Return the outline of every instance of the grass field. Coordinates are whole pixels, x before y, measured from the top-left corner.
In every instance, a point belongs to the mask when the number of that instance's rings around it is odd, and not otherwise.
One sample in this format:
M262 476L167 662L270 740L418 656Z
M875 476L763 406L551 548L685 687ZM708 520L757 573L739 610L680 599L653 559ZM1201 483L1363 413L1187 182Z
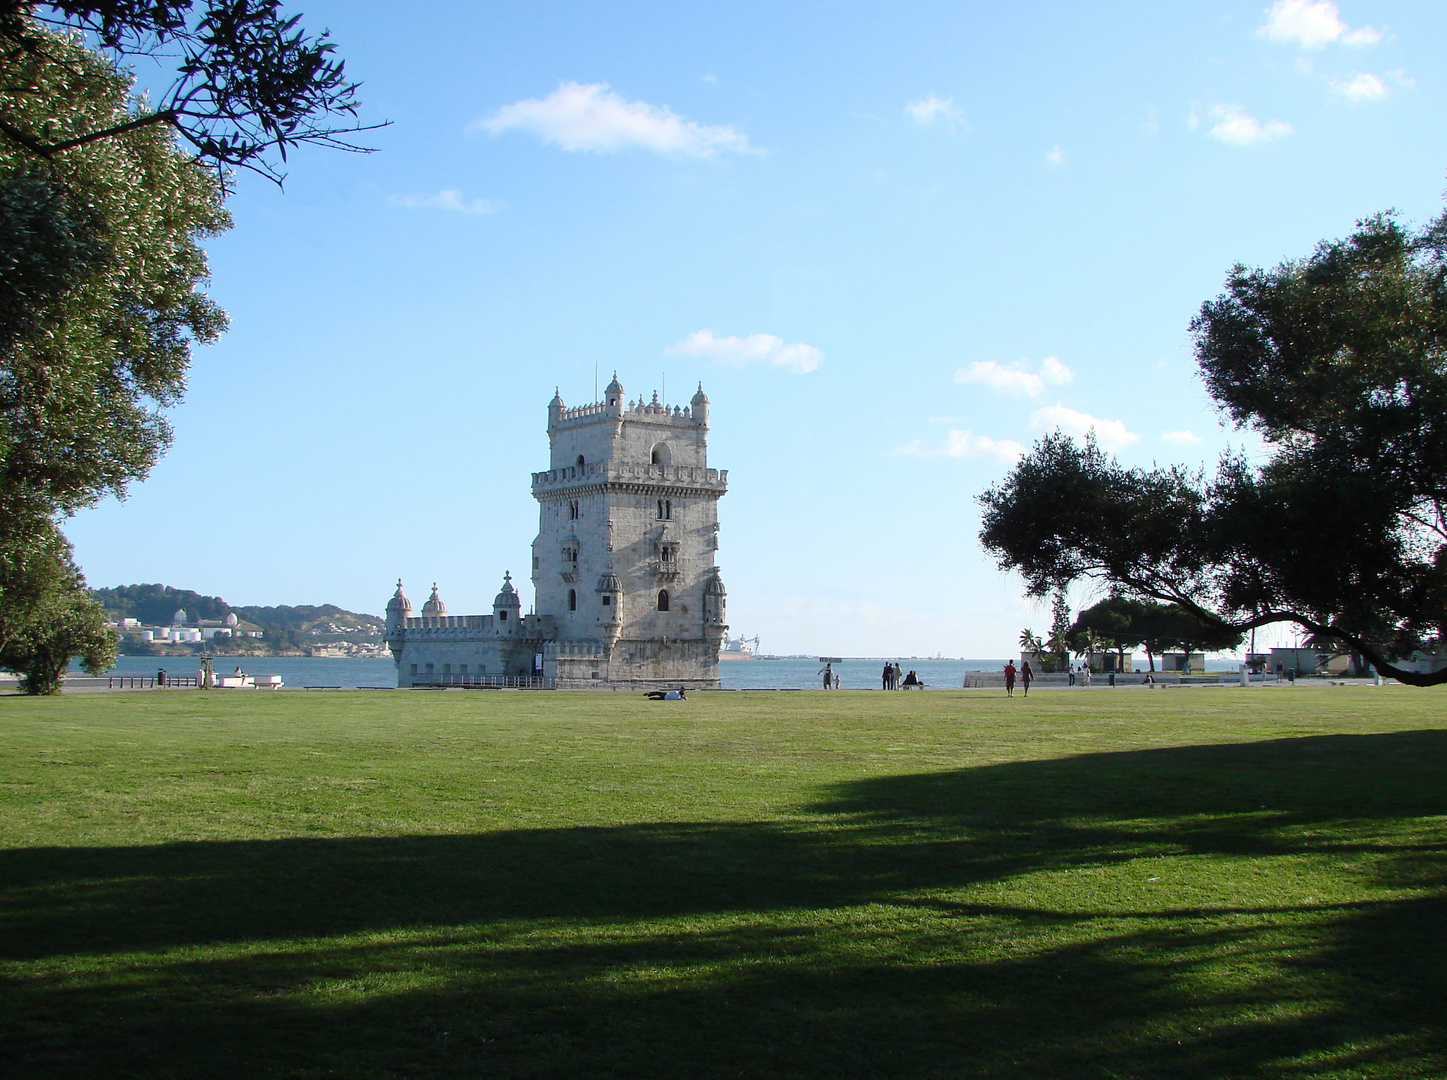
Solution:
M722 694L654 705L631 695L482 693L146 693L0 700L0 1074L21 1077L1273 1077L1447 1077L1447 691L1307 688L1045 693L1011 701L986 692Z

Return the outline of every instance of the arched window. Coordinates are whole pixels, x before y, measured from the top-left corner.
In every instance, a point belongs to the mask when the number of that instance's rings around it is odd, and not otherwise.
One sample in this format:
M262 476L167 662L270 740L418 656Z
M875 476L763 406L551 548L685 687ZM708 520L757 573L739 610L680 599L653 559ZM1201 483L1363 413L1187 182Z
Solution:
M568 609L574 612L577 608L577 603L576 590L570 589L568 593Z
M657 500L657 520L671 520L671 500L663 499Z
M580 518L580 505L578 500L571 500L568 502L569 520L576 520Z
M576 462L576 466L580 469L584 467L585 463L585 459L583 455L578 455Z
M661 442L652 446L651 455L651 463L655 465L667 465L671 464L671 451L667 443Z
M667 590L661 590L658 594L657 610L662 611L669 611L670 607L670 598Z

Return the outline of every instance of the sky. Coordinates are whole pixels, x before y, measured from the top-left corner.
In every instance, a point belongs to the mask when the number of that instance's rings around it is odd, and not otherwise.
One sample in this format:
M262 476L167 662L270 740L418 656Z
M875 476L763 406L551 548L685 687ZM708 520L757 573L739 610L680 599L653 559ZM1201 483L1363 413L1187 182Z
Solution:
M95 587L156 581L245 604L323 604L379 613L399 576L418 603L435 580L452 614L486 612L507 570L530 602L529 546L538 529L529 473L547 466L546 406L556 386L569 406L588 402L615 371L627 391L685 404L700 382L712 401L709 465L730 470L718 551L733 630L775 654L1007 656L1024 626L1045 632L1050 613L980 551L978 496L1047 430L1089 430L1127 465L1205 464L1254 440L1224 426L1196 375L1188 323L1236 264L1275 266L1389 208L1420 224L1443 210L1447 5L1426 2L928 3L389 3L335 0L290 5L310 30L329 29L361 91L370 155L306 149L292 155L284 188L243 175L230 202L235 229L208 242L213 295L233 320L221 343L197 350L172 449L147 480L67 523L79 562Z

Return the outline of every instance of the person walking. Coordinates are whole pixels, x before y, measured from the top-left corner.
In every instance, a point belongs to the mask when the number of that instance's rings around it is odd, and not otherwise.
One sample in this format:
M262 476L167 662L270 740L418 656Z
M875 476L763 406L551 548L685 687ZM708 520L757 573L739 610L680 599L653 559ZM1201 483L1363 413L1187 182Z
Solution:
M904 673L897 661L893 664L892 689L897 690L901 689L901 681Z
M833 678L832 663L826 663L821 672L823 683L823 689L828 690L833 689Z
M1073 688L1076 684L1076 669L1072 664L1069 668L1068 679L1068 685Z
M840 689L841 685L841 676L836 672L833 676L833 689L836 690Z
M886 662L883 669L882 676L882 690L889 690L892 676L892 663Z
M1013 697L1013 693L1016 681L1017 671L1013 661L1008 661L1004 669L1005 685L1007 697Z
M1081 669L1084 688L1089 689L1091 686L1091 681L1092 673L1088 663L1083 665Z
M1035 676L1030 661L1024 660L1022 666L1020 673L1023 690L1023 695L1028 697L1029 687Z

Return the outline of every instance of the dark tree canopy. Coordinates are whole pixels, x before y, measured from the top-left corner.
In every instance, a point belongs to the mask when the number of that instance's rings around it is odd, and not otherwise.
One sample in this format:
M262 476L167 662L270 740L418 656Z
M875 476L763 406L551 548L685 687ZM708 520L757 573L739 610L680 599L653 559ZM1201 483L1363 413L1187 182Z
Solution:
M1141 647L1147 651L1150 668L1154 671L1154 657L1168 650L1179 649L1189 653L1193 651L1221 651L1236 648L1242 642L1242 633L1202 619L1176 606L1113 595L1080 612L1070 630L1072 638L1087 633L1111 641L1121 654L1127 648Z
M1033 596L1082 578L1106 582L1129 598L1173 604L1205 623L1236 632L1284 620L1360 653L1384 673L1418 686L1447 682L1447 671L1425 675L1403 670L1392 662L1441 639L1447 628L1447 214L1415 232L1387 214L1364 220L1346 240L1322 243L1310 257L1265 270L1234 267L1221 296L1205 305L1191 326L1204 383L1232 423L1261 432L1270 454L1259 466L1238 455L1224 457L1214 476L1178 468L1129 469L1102 453L1090 437L1081 446L1059 433L1042 439L1002 483L984 493L981 541L1002 568L1019 571Z
M57 113L40 121L0 107L0 135L38 157L50 160L72 148L144 126L161 125L177 133L199 157L221 167L243 167L279 180L289 149L305 143L361 151L347 136L381 125L358 125L357 84L349 81L326 31L314 36L299 27L299 17L285 15L278 0L55 0L49 3L0 0L0 66L9 74L26 60L53 57L55 36L43 28L79 32L120 64L141 56L174 66L168 87L124 115L98 122Z

